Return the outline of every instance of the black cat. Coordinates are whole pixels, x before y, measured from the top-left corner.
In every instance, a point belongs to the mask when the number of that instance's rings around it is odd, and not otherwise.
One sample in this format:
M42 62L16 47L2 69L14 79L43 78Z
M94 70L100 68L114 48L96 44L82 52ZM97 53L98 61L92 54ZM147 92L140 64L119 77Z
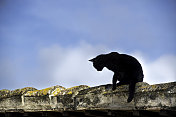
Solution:
M116 52L112 52L108 54L103 54L99 55L96 57L90 60L89 61L93 62L93 66L98 70L96 71L103 71L101 70L105 67L114 72L113 79L113 85L112 90L115 90L117 85L118 86L128 84L129 84L129 96L127 100L127 102L131 102L133 99L135 90L135 86L137 82L143 82L143 76L144 78L142 67L138 60L131 56L124 54L120 54ZM119 83L116 84L116 83L118 79Z

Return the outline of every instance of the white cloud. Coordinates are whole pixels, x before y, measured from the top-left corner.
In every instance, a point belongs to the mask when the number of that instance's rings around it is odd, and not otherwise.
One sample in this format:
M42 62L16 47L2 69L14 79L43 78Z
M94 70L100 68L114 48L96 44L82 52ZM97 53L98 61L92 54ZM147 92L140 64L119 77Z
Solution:
M166 56L162 56L156 60L152 62L146 63L145 68L146 66L146 77L145 81L146 81L152 84L159 83L169 82L176 81L176 71L175 73L176 67L176 56L170 55L164 55Z
M55 45L49 48L45 48L40 51L40 56L41 66L40 70L44 72L41 73L44 74L45 78L50 78L50 80L54 80L58 85L61 85L67 87L83 84L91 86L99 85L107 83L111 83L112 76L112 72L111 72L106 69L103 70L103 72L98 72L93 68L92 63L88 61L88 60L97 55L103 53L107 50L105 47L101 46L96 46L95 48L90 45L83 43L78 47L72 48L64 48L58 45Z
M172 55L166 55L162 56L157 59L153 61L149 61L145 55L139 52L136 52L132 54L139 60L142 65L144 73L144 82L146 82L150 84L156 84L170 82L176 81L176 71L175 73L176 65L176 56Z
M10 88L12 89L21 87L31 86L40 89L56 85L60 85L66 87L70 87L79 85L83 84L84 85L94 86L99 85L112 83L113 72L109 71L105 67L102 72L99 72L94 69L91 62L87 61L90 59L100 54L104 53L108 53L111 51L117 51L121 53L126 53L122 51L108 49L106 46L93 46L82 41L78 46L74 47L68 47L66 48L59 45L55 45L48 47L40 49L39 54L38 62L36 68L32 69L32 68L22 70L22 68L18 67L16 68L12 61L0 61L3 63L0 67L1 71L1 76L0 83L1 88ZM149 82L147 83L152 84L170 82L176 81L176 71L175 73L176 65L176 55L168 55L162 56L156 59L157 60L150 61L145 54L140 52L141 51L137 51L132 53L127 53L137 58L142 65L144 73L144 82ZM21 78L18 77L21 76Z
M41 49L40 54L41 67L40 69L44 75L46 79L49 78L59 85L66 86L64 87L69 87L78 85L83 84L91 86L99 85L104 84L111 83L113 72L110 71L105 68L102 72L98 72L93 68L92 64L87 60L89 59L98 55L98 54L111 52L110 51L110 50L105 47L101 46L92 46L88 44L84 43L83 43L76 47L64 48L58 45L55 45L48 48L45 48ZM176 61L176 56L171 55L169 56L162 56L156 60L154 61L148 61L145 56L145 55L139 52L135 52L135 53L130 54L135 57L139 60L142 65L144 72L145 78L144 76L144 81L149 83L150 84L169 82L176 81L176 75L175 71Z

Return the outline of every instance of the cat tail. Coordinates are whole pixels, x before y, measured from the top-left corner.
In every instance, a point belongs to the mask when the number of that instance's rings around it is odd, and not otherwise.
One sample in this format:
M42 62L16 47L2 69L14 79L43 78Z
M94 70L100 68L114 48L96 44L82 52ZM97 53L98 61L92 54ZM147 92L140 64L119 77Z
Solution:
M130 82L129 87L129 96L127 100L128 103L132 101L134 97L135 90L136 82Z

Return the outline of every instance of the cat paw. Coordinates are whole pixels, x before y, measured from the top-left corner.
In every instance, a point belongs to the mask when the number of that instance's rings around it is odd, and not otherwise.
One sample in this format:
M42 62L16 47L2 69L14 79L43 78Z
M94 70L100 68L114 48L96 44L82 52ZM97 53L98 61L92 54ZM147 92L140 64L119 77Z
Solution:
M112 87L113 92L116 88L117 87Z
M129 103L133 100L133 97L129 97L127 100L128 104Z

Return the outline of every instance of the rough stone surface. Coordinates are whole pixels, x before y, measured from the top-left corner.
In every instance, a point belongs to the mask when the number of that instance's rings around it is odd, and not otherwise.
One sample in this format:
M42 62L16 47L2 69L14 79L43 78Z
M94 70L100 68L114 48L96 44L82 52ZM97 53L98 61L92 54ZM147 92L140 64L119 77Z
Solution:
M59 112L63 111L96 110L124 110L128 111L133 110L169 110L176 111L176 82L167 83L161 84L150 85L144 82L139 82L141 83L137 83L136 88L135 96L132 102L128 103L126 101L128 97L128 85L124 85L120 86L113 92L111 84L103 85L94 87L90 87L85 85L76 86L71 88L65 88L61 86L55 86L40 90L35 89L30 87L21 89L17 89L12 91L8 90L0 90L0 112L17 112L22 111L27 112L50 111Z
M29 91L33 91L38 89L31 87L25 87L25 88L13 90L11 91L6 89L2 90L0 90L0 98L6 98L16 96L20 96L27 93Z

